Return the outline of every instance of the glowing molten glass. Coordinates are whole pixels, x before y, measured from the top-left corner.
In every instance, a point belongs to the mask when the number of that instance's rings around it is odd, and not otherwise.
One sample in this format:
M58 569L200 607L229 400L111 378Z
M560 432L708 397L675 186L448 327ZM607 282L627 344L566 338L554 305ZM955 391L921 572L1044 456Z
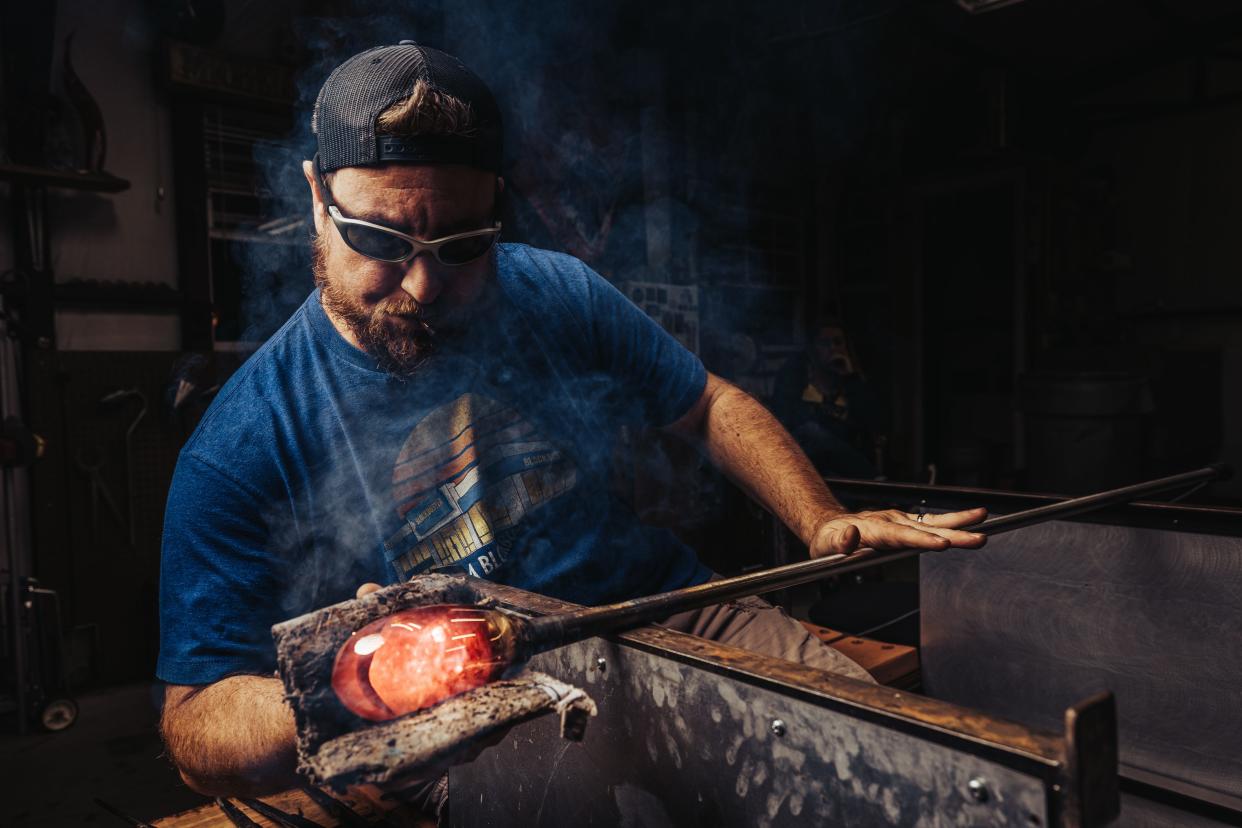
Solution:
M331 682L337 697L348 709L367 720L382 721L419 710L490 681L507 667L511 632L507 617L503 613L466 606L437 605L401 611L376 621L354 632L338 652Z

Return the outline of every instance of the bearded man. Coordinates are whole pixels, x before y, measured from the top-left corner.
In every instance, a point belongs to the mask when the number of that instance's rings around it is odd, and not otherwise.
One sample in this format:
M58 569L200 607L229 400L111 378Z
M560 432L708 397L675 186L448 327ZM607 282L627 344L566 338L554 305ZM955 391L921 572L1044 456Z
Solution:
M642 525L609 488L610 439L622 425L665 428L699 444L728 476L777 515L819 556L868 547L981 546L983 536L956 529L982 519L979 510L917 520L898 512L849 514L838 504L794 442L760 404L717 377L585 264L569 256L498 241L502 151L499 111L486 85L451 55L404 41L355 55L334 71L319 94L313 121L319 154L303 166L313 202L316 289L283 327L230 378L181 452L167 506L161 579L161 649L157 673L167 686L162 726L171 756L192 788L211 796L263 793L295 784L295 726L274 668L271 624L352 596L359 584L391 583L437 567L456 566L474 575L590 606L701 583L713 576L670 532ZM867 680L867 674L778 610L753 599L675 616L669 626Z

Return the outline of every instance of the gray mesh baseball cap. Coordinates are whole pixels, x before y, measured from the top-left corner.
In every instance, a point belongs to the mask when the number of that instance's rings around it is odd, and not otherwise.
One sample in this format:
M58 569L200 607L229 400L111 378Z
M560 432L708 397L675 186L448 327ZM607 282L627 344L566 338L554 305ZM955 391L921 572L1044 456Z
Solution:
M351 57L333 71L318 94L311 125L318 142L318 162L322 172L330 172L341 168L395 162L422 164L463 164L499 174L503 149L500 112L488 86L455 57L405 39L398 44L373 48ZM435 89L469 103L476 122L472 137L442 136L375 136L375 118L391 104L409 95L418 79Z

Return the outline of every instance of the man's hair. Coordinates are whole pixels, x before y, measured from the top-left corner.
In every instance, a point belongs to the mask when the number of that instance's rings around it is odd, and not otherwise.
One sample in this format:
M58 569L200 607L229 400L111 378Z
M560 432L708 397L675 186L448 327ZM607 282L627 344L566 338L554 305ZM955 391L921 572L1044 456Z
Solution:
M421 79L416 81L411 94L394 102L380 112L376 119L375 135L402 136L428 135L466 138L474 138L476 133L475 115L471 106L459 98L437 90ZM330 185L336 171L324 174L324 179Z
M375 134L395 136L434 135L473 138L476 132L475 114L469 104L456 97L434 89L421 79L416 82L411 94L391 104L376 117Z

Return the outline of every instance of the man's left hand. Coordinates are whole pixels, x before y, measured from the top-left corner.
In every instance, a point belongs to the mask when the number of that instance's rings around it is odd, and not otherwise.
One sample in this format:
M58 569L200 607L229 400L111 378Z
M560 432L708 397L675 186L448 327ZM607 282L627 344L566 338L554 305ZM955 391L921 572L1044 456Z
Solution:
M861 548L886 549L901 549L908 548L938 550L954 547L979 548L987 541L985 535L960 529L980 522L988 515L985 508L939 514L916 515L894 510L849 513L827 520L818 528L810 545L811 558L816 558L839 554L847 554Z

